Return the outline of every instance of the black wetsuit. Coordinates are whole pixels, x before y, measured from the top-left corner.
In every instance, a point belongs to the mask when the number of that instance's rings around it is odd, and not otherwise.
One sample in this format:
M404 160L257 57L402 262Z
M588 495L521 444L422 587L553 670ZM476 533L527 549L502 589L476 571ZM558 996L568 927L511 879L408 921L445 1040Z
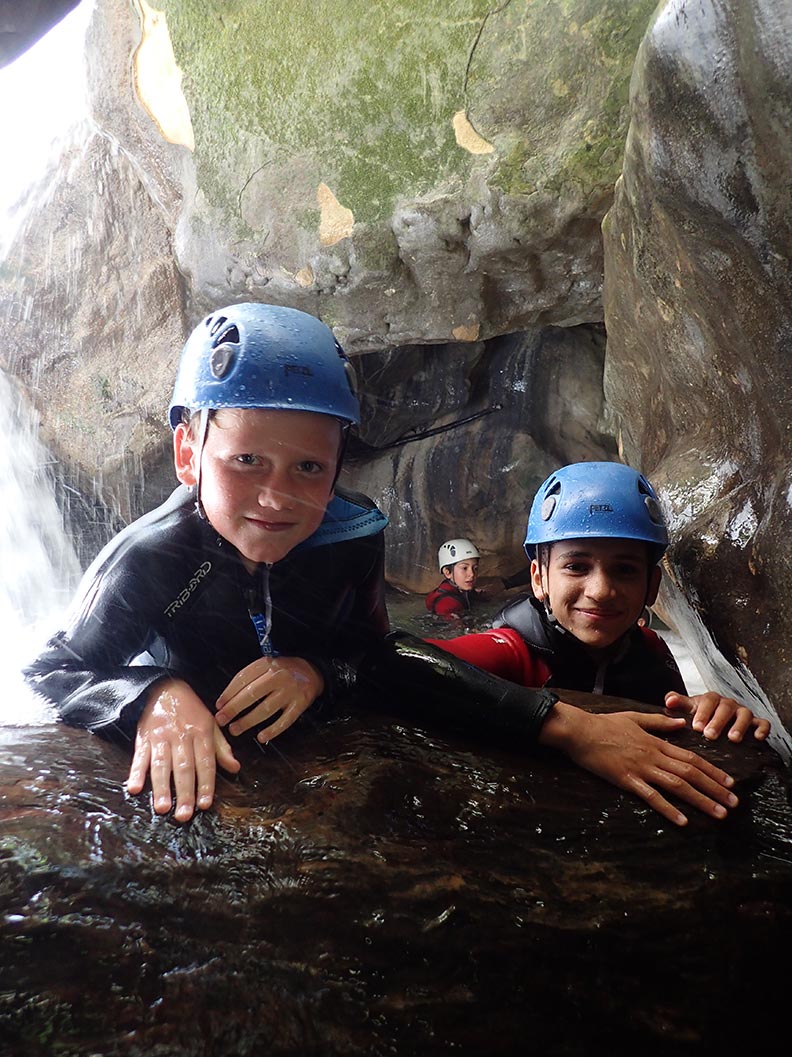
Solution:
M125 529L106 546L86 573L66 628L55 636L25 674L37 691L56 705L66 723L132 737L151 687L165 677L184 679L206 703L213 703L234 675L264 653L252 615L263 628L271 602L271 645L275 653L309 658L320 670L331 695L341 675L388 632L383 575L383 529L388 521L366 497L338 493L318 530L279 562L249 575L236 550L197 514L190 491L180 486L163 505Z
M427 643L401 632L390 635L384 596L384 516L367 497L338 491L317 531L277 563L248 574L237 551L198 515L190 490L180 486L163 505L126 528L105 547L85 574L67 624L24 673L35 690L56 706L64 722L131 741L152 687L165 677L185 680L209 707L239 671L268 652L305 658L315 664L325 679L324 699L332 699L339 690L359 689L365 703L408 711L422 719L476 729L480 734L510 732L533 741L556 697L546 691L525 690L452 659Z
M666 643L650 629L635 626L608 651L604 651L597 659L572 635L548 619L543 607L532 595L516 600L505 606L493 621L493 629L510 628L518 632L532 654L547 668L549 675L544 681L553 686L634 699L662 707L668 690L687 695L685 684L677 665Z

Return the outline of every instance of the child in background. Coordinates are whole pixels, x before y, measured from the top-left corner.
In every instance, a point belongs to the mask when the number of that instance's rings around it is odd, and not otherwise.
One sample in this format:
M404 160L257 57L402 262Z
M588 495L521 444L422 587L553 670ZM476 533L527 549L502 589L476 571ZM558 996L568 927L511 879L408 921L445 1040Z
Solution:
M426 607L431 613L445 617L459 617L468 613L481 595L475 589L478 573L480 554L477 548L469 539L459 538L447 541L440 546L438 553L438 567L445 579L425 597Z
M666 643L645 625L645 609L655 602L661 581L660 561L668 544L667 529L653 488L644 476L627 466L618 463L586 462L562 467L543 483L532 504L524 547L531 562L532 595L506 605L491 630L435 643L456 656L520 685L560 687L630 698L691 715L693 728L714 739L727 727L729 739L739 742L750 729L762 741L771 729L768 720L755 718L749 708L711 691L691 698Z
M662 793L667 793L717 819L737 804L731 776L708 762L651 734L672 732L685 721L664 716L593 715L562 701L549 689L529 689L488 674L415 637L390 631L384 602L383 531L387 520L368 499L336 488L348 431L360 419L351 366L328 326L300 311L261 304L241 304L214 311L196 327L184 347L169 413L178 488L166 502L125 529L105 547L85 574L68 622L25 672L34 689L57 707L64 721L135 745L126 789L139 794L150 776L154 812L184 821L213 804L217 765L232 774L241 769L228 738L253 737L262 745L285 732L310 706L357 688L370 708L385 700L425 721L467 727L481 744L492 732L525 749L535 742L559 749L587 769L639 797L676 825L687 819Z

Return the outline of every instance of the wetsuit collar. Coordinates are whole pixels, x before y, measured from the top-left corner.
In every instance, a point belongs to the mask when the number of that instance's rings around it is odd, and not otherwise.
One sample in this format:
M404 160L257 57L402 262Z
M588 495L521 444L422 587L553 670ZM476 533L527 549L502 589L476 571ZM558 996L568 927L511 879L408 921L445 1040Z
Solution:
M295 551L305 550L335 542L375 535L383 530L388 525L388 518L375 506L367 507L340 493L336 493L327 508L323 521L314 533L296 547Z

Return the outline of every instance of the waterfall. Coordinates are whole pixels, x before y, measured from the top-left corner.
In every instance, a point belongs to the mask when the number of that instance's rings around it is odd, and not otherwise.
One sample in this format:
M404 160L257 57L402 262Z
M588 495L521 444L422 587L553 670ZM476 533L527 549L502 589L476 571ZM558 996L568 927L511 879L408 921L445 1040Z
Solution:
M73 547L65 533L49 473L51 458L38 439L38 423L21 390L0 370L0 617L0 723L35 722L44 719L44 707L24 685L20 671L56 626L81 570ZM0 70L0 133L14 164L5 164L0 173L0 260L4 255L25 215L27 190L44 173L60 139L85 113L84 38L93 7L93 0L84 0L14 62Z
M0 722L31 722L41 711L25 688L19 669L38 650L57 623L80 575L80 566L74 549L64 529L62 516L55 499L49 467L51 458L38 439L38 421L18 390L0 370L0 418L4 425L0 433L0 677L2 688Z

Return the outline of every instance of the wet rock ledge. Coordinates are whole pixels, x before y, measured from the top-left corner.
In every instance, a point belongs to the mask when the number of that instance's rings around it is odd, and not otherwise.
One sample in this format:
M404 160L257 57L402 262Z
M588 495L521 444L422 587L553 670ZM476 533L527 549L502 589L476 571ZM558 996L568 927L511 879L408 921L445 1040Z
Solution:
M769 746L689 743L738 777L742 805L722 824L698 816L678 831L634 801L549 753L524 754L508 746L471 748L471 741L350 709L304 723L265 752L249 747L239 779L221 781L217 807L183 827L152 815L148 795L130 799L120 786L128 760L123 750L64 726L0 727L0 951L0 1054L4 1057L241 1057L247 1055L314 1057L555 1054L694 1055L770 1052L788 1001L783 965L792 941L792 823L788 772Z

